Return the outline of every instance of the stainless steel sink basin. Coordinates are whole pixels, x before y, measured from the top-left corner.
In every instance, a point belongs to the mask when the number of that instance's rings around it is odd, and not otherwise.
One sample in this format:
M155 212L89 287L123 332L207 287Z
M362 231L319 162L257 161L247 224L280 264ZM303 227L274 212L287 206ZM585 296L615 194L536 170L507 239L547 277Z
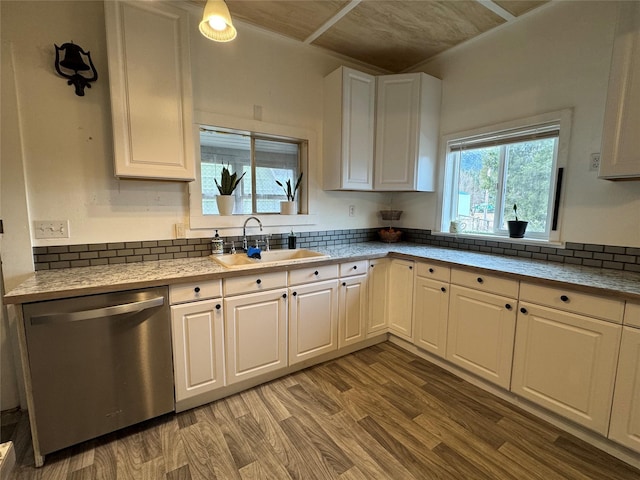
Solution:
M274 250L261 253L261 259L256 259L250 258L244 253L217 255L211 255L212 259L221 265L227 268L234 269L248 268L264 266L284 265L294 263L300 263L329 257L328 255L318 252L306 249L294 249L290 250Z

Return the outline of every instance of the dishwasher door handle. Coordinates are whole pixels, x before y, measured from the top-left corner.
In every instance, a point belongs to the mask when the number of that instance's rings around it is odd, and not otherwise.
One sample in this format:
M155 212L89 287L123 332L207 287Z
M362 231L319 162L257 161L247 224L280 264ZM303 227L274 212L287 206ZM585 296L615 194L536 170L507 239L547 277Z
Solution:
M163 296L146 300L101 308L76 312L39 315L31 317L31 325L41 325L65 323L89 320L112 316L138 312L164 304L164 298Z

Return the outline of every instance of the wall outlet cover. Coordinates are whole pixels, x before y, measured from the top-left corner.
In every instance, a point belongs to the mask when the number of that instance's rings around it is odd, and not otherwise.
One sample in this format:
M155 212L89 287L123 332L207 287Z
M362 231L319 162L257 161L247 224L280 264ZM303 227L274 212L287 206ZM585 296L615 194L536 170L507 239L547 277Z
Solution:
M47 221L34 221L34 235L36 239L59 238L70 238L69 227L69 220L49 220Z

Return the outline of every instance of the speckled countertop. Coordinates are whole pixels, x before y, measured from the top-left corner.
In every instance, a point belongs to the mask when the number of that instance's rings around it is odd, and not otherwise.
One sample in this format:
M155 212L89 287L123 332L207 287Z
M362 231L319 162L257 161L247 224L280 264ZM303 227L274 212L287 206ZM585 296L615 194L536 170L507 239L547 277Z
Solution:
M208 257L182 259L40 271L6 294L4 300L6 304L14 304L162 285L173 284L257 273L269 270L287 270L307 266L370 258L383 257L387 255L415 260L431 260L490 273L499 273L518 280L534 280L556 286L564 285L568 288L594 294L626 299L640 300L640 273L626 272L548 262L404 243L390 244L370 242L314 249L330 256L321 259L302 263L293 262L285 266L263 267L233 270L222 267Z

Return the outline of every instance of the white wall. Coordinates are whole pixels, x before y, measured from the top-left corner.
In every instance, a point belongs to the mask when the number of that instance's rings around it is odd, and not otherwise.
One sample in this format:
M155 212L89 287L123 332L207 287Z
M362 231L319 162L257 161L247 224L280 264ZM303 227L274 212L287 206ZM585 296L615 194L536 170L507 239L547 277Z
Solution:
M101 1L2 1L2 38L11 41L15 52L17 88L22 125L30 220L70 220L71 237L67 239L33 240L33 245L89 243L173 238L173 224L188 223L188 189L185 183L126 180L118 180L113 175L113 153L103 5ZM200 8L190 10L191 18L194 109L253 119L253 104L263 106L263 121L312 129L321 138L323 77L345 62L323 51L238 24L238 39L228 44L215 44L198 34L197 25ZM376 225L376 212L381 194L358 194L323 192L320 188L321 165L314 165L309 177L316 203L317 223L304 229L361 228ZM72 41L90 51L100 77L81 98L54 72L55 44ZM188 237L211 236L214 231L189 231ZM347 204L356 204L357 217L349 218Z
M562 237L565 241L640 247L640 182L613 182L597 179L596 173L588 170L590 154L600 150L607 87L618 2L603 1L575 2L557 2L495 32L457 48L427 63L420 69L443 80L441 133L447 134L569 107L573 107L573 122L565 186ZM395 205L405 210L402 224L435 229L439 223L436 218L436 194L402 194Z

